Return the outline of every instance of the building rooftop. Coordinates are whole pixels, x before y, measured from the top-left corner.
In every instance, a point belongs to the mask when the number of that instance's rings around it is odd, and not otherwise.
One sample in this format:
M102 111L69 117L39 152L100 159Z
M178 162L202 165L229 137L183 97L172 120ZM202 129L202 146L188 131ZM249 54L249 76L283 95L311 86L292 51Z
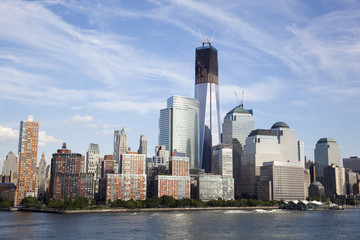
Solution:
M276 122L276 123L272 125L271 129L280 128L291 128L284 122Z
M319 144L322 143L335 142L336 144L336 141L334 139L330 138L323 138L319 139L317 143Z
M235 113L251 114L253 114L248 110L244 109L243 107L239 105L240 106L237 106L227 113L227 115L229 115Z
M323 186L320 182L316 181L312 183L311 182L310 186Z
M258 129L251 131L251 133L249 134L249 138L251 136L261 135L266 136L275 136L273 132L271 130L267 129Z

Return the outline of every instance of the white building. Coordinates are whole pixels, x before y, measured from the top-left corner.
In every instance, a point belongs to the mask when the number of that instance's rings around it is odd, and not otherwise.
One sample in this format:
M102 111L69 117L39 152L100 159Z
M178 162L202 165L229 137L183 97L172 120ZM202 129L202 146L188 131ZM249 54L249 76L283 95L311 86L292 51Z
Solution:
M277 137L279 142L281 146L281 153L284 157L284 161L289 162L293 162L295 163L302 162L303 166L305 164L304 153L304 144L303 142L299 142L295 134L295 131L289 127L286 123L282 122L276 122L271 128L271 129Z
M260 177L260 168L264 162L270 162L272 161L281 162L285 161L281 153L281 146L278 142L277 138L271 130L258 129L252 131L248 137L245 144L244 149L244 155L243 160L241 163L241 184L240 182L241 193L246 194L250 196L256 196L256 183L257 177Z
M199 105L198 100L181 96L172 96L167 101L167 108L160 111L159 128L159 145L165 145L167 151L172 152L176 151L186 153L186 155L190 160L190 168L199 168L199 136L198 132L199 110Z
M199 199L203 201L207 201L215 199L221 198L225 200L229 200L234 199L234 181L232 177L224 177L220 175L214 175L202 174L204 175L199 175L198 182Z

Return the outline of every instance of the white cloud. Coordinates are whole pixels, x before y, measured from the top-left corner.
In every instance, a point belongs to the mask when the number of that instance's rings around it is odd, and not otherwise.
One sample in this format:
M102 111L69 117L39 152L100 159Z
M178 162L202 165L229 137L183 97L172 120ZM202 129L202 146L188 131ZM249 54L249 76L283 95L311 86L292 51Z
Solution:
M85 127L90 128L97 128L97 125L95 124L86 124Z
M225 103L236 102L237 100L235 93L235 91L237 95L240 102L241 100L241 94L244 89L244 102L250 101L251 102L264 102L277 99L281 93L287 90L288 88L287 84L282 80L268 77L264 80L260 82L255 83L246 87L242 88L236 85L222 85L218 88L220 88L220 96L221 102Z
M0 124L0 143L3 144L15 145L18 143L19 135L19 131L17 130L15 130L9 127L6 127Z
M85 116L75 115L70 118L71 119L65 120L65 123L69 124L73 123L84 122L89 122L93 121L93 118L90 116Z
M39 134L39 141L38 145L40 146L44 146L49 143L62 143L63 141L59 139L57 139L52 136L47 135L45 131L40 131Z

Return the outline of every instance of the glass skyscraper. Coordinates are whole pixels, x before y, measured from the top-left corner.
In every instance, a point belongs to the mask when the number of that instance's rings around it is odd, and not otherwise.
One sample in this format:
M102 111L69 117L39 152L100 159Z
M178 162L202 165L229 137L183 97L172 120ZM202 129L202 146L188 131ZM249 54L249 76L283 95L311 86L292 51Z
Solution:
M221 142L220 117L219 86L218 88L218 70L217 49L211 46L211 43L204 43L201 47L196 48L195 71L195 97L199 102L199 142L200 164L201 168L204 168L206 172L210 172L211 160L212 159L211 148Z
M199 141L198 128L199 108L199 104L196 99L180 96L172 96L167 101L167 108L160 110L159 129L159 145L165 145L166 149L171 152L176 150L179 152L184 152L190 160L190 168L199 168Z

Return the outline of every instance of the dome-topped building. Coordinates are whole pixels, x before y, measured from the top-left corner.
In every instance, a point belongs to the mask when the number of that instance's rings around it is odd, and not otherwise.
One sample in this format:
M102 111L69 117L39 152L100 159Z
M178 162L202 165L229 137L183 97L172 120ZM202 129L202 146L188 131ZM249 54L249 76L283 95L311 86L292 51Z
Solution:
M305 164L304 149L304 144L302 141L298 141L298 140L293 129L291 129L287 123L280 121L278 122L277 122L272 125L271 129L278 139L278 141L281 145L281 151L284 157L284 161L291 162Z
M281 122L276 122L276 123L272 125L271 129L280 128L286 128L290 129L290 127L284 122L279 121Z

